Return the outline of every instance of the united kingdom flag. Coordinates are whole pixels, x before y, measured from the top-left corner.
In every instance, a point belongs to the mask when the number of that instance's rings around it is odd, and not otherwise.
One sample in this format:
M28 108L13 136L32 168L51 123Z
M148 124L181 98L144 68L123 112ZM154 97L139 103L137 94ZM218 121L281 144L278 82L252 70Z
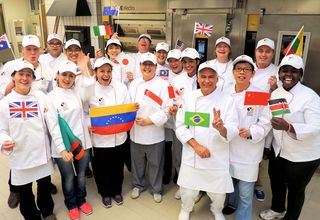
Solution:
M198 34L204 36L210 37L212 35L213 31L213 25L209 24L205 24L197 22L195 22L194 33L194 34Z
M15 102L9 103L9 108L10 118L29 118L38 117L38 103L34 101L26 101L24 102Z

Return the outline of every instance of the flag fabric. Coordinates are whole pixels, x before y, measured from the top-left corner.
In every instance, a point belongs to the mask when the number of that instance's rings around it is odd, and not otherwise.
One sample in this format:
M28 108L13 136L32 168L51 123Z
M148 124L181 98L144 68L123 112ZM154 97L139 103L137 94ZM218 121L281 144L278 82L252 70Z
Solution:
M177 49L181 51L182 51L187 48L187 45L182 41L178 39L176 42L175 49Z
M197 126L206 127L208 128L210 124L210 115L209 113L193 112L185 112L184 124L186 125L193 126Z
M271 111L272 115L273 116L277 116L286 114L290 113L289 105L288 104L286 99L284 98L281 98L277 99L269 100L269 107Z
M3 50L8 49L10 48L10 44L6 36L7 35L1 35L0 38L0 51Z
M167 69L161 69L159 72L159 77L160 77L165 80L168 80L169 78L169 70Z
M81 140L76 136L74 134L68 124L63 117L62 118L59 112L58 114L58 123L60 128L61 136L62 136L63 142L67 151L72 152L73 156L76 160L80 160L84 155L84 151Z
M38 117L38 112L39 108L38 107L38 103L34 101L25 101L20 102L15 102L9 103L9 110L10 118L31 118Z
M303 44L304 30L304 26L302 26L298 33L295 37L286 48L283 52L284 55L286 56L290 54L295 54L301 57L302 56Z
M105 6L104 8L103 15L106 16L119 16L120 8L119 6Z
M94 35L97 36L101 36L110 35L108 36L112 35L111 26L109 25L101 25L97 26L93 26Z
M144 95L143 100L148 103L152 106L158 108L162 106L163 100L158 96L151 91L147 89L146 88Z
M210 37L212 35L213 31L213 25L209 24L199 23L200 22L195 22L194 33L194 34L198 34L204 36Z
M270 93L266 92L248 91L247 90L245 94L244 105L256 105L267 106L270 98Z
M177 98L181 96L181 93L175 88L171 85L168 86L168 91L169 97L170 99Z
M90 116L92 131L94 134L107 135L115 134L123 132L130 130L134 123L136 116L136 108L135 104L131 103L132 104L124 104L112 106L102 107L90 108Z

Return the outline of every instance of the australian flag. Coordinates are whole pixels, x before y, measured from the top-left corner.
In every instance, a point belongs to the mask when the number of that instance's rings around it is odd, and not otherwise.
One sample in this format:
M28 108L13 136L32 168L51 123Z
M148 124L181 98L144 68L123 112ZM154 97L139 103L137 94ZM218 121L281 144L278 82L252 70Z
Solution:
M194 34L198 34L204 36L210 37L212 35L213 31L213 25L209 24L205 24L196 22L197 23L195 23Z
M38 103L34 101L23 101L21 102L15 102L9 103L9 108L10 118L29 118L38 117Z
M103 15L106 16L119 16L119 6L105 6L104 9Z
M0 38L0 51L3 50L10 48L10 45L6 36L7 35L1 35Z

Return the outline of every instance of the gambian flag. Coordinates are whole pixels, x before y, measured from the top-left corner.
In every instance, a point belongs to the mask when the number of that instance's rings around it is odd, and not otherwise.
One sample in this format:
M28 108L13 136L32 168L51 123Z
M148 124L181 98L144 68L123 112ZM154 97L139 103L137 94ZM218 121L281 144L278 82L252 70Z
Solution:
M209 113L193 112L185 112L184 124L187 125L192 126L196 126L207 127L208 129L210 122L210 115Z
M94 35L97 36L103 36L107 35L111 36L112 35L111 26L109 25L101 25L97 26L93 26Z
M98 107L90 109L90 116L92 131L95 134L106 135L115 134L123 132L130 130L134 123L136 116L136 109L135 104L123 104L119 105L104 107Z
M304 27L303 25L298 33L292 41L283 52L284 55L286 56L290 54L295 54L301 57L302 56L303 44L304 31Z
M273 116L277 116L286 114L290 113L289 107L287 102L285 98L281 98L277 99L269 100L269 105L272 115Z
M146 89L144 95L143 100L148 103L152 106L156 108L158 108L162 106L163 100L158 96L152 92L150 90Z
M248 91L247 90L245 94L244 105L257 105L266 106L268 105L268 101L270 97L270 93L266 92Z

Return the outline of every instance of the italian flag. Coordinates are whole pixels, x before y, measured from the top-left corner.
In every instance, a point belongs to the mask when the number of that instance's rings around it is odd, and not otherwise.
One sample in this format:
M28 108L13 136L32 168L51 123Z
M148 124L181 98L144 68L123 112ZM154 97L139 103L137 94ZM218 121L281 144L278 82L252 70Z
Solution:
M298 33L292 41L283 52L284 55L286 56L290 54L295 54L301 57L302 55L303 45L304 27L305 26L302 26Z
M274 99L269 101L269 105L272 115L273 116L277 116L286 114L290 113L289 106L285 98L281 98L279 99Z
M108 36L112 35L112 33L110 25L101 25L97 26L93 26L94 35L97 36L101 36L110 35Z

